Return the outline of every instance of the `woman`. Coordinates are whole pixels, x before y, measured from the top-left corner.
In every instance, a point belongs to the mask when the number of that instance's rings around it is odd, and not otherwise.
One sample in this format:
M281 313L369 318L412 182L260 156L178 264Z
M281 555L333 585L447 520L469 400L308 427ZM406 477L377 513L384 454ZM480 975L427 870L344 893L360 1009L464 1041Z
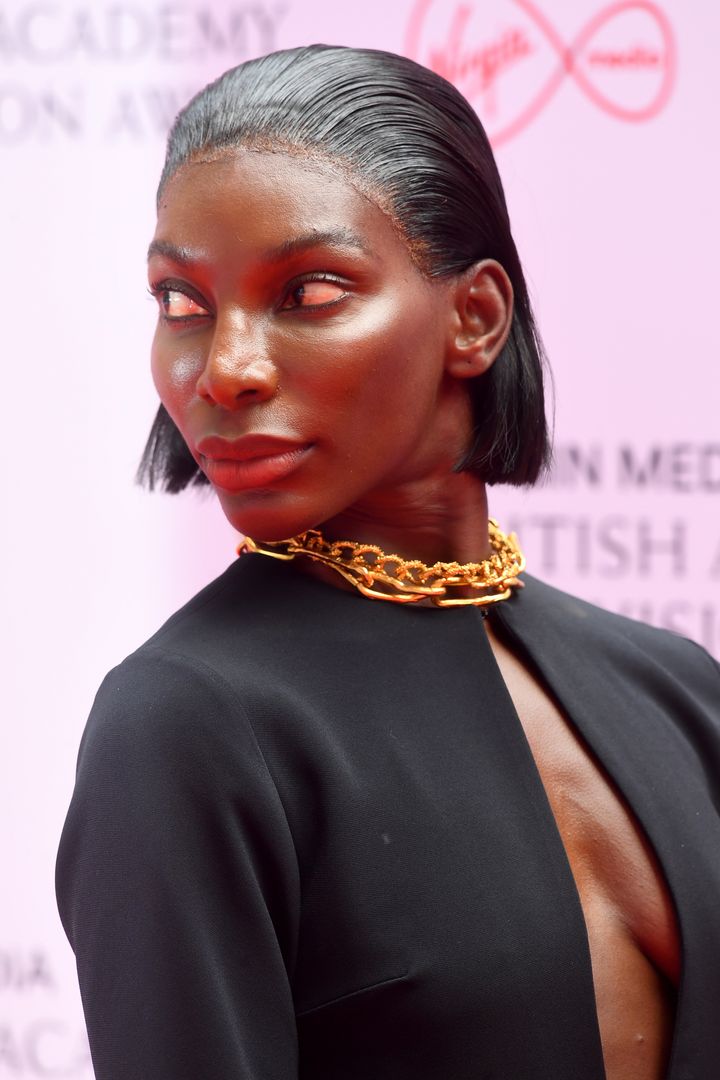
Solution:
M75 952L97 1080L384 1080L599 1080L711 1080L720 1059L719 667L699 646L595 608L526 577L517 547L487 520L486 484L534 482L547 460L540 349L493 156L474 112L450 84L404 58L378 52L316 46L270 55L230 71L189 103L171 131L149 258L150 288L160 308L151 366L162 404L142 464L143 477L172 491L210 481L231 523L247 537L242 557L104 679L81 744L76 787L58 855L58 895L63 922Z

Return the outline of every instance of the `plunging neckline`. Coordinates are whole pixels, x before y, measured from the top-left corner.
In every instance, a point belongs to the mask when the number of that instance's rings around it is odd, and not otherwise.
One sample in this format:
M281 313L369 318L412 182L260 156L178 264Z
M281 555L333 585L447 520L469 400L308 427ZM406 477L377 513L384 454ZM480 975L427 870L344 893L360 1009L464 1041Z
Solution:
M709 1080L708 1057L717 1040L711 1003L718 979L702 960L720 949L713 899L720 880L713 854L718 833L713 763L717 756L713 661L689 642L675 644L671 635L596 608L525 575L525 588L494 609L494 615L531 660L566 715L625 800L655 856L676 914L681 966L664 1080ZM417 649L428 648L435 665L444 652L453 659L443 674L460 678L478 664L467 689L468 701L485 702L492 666L485 666L477 644L480 633L491 665L496 665L478 608L423 608L372 601L308 574L293 574L300 606L313 605L323 596L321 608L363 627L359 636L391 633L397 644L410 638ZM526 788L541 837L543 828L549 861L561 875L557 899L576 935L578 988L587 987L574 1000L579 1028L584 1028L597 1050L585 1046L584 1062L594 1078L605 1073L585 917L562 839L534 758L503 677L497 671L497 684L506 700L502 708L512 729L504 740L534 793ZM263 571L263 590L288 565ZM572 644L577 642L577 662L572 665ZM477 715L481 724L486 722L482 708ZM278 595L285 595L287 576Z
M580 735L617 789L641 829L662 873L663 880L674 909L679 933L680 973L675 993L675 1009L669 1049L663 1080L675 1080L675 1065L678 1048L678 1035L682 1023L685 1004L686 968L685 925L677 899L673 879L641 808L630 796L629 792L593 737L593 725L587 723L582 710L577 709L577 703L568 700L567 685L555 673L549 674L541 662L540 652L530 636L523 636L521 623L509 617L510 608L495 609L493 615L502 626L502 630L541 675L571 727ZM589 937L585 914L566 848L536 761L515 705L485 631L484 622L480 618L477 628L482 634L499 678L505 687L511 712L524 741L530 766L543 797L549 818L553 824L554 839L561 850L585 935L585 943L588 957L590 952ZM600 1034L596 994L591 972L595 1010L594 1020L599 1042ZM607 1076L603 1059L603 1078Z

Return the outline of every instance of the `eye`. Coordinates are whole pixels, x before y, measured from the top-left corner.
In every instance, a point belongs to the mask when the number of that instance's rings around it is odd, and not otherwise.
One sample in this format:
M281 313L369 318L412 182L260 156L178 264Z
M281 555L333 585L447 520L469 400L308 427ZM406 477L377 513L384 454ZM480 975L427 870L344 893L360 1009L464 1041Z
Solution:
M165 321L171 322L176 321L181 322L190 320L197 317L203 317L210 314L205 307L181 290L166 283L161 283L150 287L150 291L157 301L162 317Z
M282 310L291 310L295 308L317 308L328 307L342 299L347 295L346 291L338 281L330 278L312 278L295 284L290 288L282 305Z

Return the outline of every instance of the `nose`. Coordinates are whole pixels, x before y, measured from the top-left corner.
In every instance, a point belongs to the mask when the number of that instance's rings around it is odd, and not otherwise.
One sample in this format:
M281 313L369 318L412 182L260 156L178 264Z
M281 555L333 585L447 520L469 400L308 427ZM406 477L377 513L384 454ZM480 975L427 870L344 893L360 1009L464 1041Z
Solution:
M278 386L278 375L276 367L268 357L262 334L255 330L248 320L226 319L217 322L204 367L197 381L196 388L197 394L210 404L232 409L238 408L241 404L266 400L276 393Z

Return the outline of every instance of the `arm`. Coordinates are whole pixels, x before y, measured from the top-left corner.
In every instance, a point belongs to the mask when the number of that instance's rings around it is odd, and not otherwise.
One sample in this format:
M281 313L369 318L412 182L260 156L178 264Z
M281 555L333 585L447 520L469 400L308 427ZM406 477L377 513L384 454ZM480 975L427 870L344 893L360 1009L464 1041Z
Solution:
M297 867L291 837L278 795L242 709L229 688L209 668L158 650L143 650L109 673L98 692L80 747L76 784L57 856L57 894L62 921L76 956L81 993L97 1080L291 1080L297 1076L296 1028L288 972L292 962L297 911Z

